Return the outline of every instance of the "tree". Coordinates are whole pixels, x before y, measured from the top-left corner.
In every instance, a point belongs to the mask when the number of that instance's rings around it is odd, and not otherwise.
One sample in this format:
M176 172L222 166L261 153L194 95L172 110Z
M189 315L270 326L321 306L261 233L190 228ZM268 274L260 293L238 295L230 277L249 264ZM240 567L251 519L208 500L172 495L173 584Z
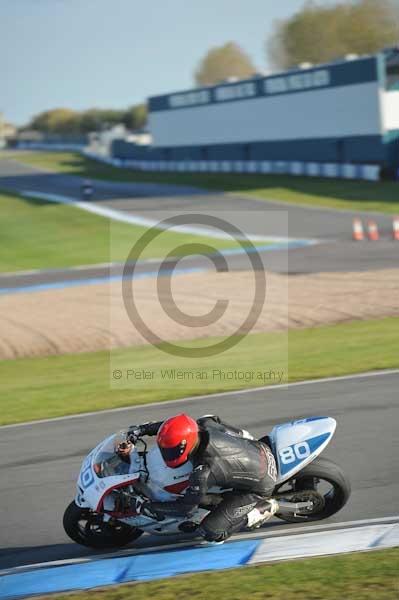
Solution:
M33 118L26 128L31 129L47 134L85 134L106 129L123 122L129 130L141 129L146 124L147 118L147 108L145 104L141 104L133 106L126 110L100 109L91 109L81 112L77 112L69 109L59 108L43 112Z
M265 46L272 66L283 69L292 67L304 62L317 63L328 62L352 53L361 54L374 53L388 46L396 45L399 40L399 12L398 3L390 0L358 0L350 2L340 2L334 5L323 5L313 2L308 2L303 9L288 19L276 23L275 31Z
M122 122L125 114L123 110L101 109L90 109L80 113L80 130L83 134L108 128Z
M197 85L202 86L212 85L217 83L230 77L235 77L240 79L244 79L252 76L257 71L248 55L234 42L229 42L222 46L210 49L200 62L195 74L195 81Z
M147 104L139 104L131 107L125 111L121 122L123 122L127 129L134 131L135 130L141 129L146 125L147 119Z
M28 128L50 134L54 133L59 134L71 133L72 134L79 133L80 128L79 119L79 114L72 110L63 108L59 108L47 111L46 111L33 118Z

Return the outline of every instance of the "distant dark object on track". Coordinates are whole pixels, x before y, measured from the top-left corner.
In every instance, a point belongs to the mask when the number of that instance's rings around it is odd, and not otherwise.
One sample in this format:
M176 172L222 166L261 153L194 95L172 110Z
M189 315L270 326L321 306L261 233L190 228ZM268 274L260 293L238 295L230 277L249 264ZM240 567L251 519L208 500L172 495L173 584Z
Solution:
M81 186L81 193L82 199L86 201L90 201L92 199L94 191L93 185L91 181L86 179L87 180L84 180Z

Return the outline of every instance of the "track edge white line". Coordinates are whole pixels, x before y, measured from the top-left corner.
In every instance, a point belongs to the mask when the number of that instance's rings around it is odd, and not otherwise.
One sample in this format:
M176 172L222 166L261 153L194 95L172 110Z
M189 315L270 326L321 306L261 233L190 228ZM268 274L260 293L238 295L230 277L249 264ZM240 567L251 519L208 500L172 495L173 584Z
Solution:
M399 368L397 369L389 369L322 378L306 380L283 384L280 384L233 390L202 395L192 396L167 401L153 402L101 410L61 416L57 417L5 425L0 426L0 431L6 429L60 422L68 420L90 417L122 412L140 408L172 405L184 402L192 402L208 398L217 398L229 395L249 394L258 392L279 390L292 388L292 387L341 381L389 375L399 375Z

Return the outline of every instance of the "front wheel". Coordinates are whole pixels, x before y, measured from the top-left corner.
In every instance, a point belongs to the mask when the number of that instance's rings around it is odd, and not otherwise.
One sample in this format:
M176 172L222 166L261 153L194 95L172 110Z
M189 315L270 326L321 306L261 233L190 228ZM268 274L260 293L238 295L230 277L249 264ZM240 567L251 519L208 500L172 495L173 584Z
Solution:
M141 530L117 521L113 523L109 522L104 522L102 515L94 512L89 509L79 507L75 502L71 502L65 511L63 519L63 524L66 534L76 543L96 549L120 548L139 538L143 533Z
M278 499L294 502L312 502L312 509L294 515L290 514L276 513L276 517L289 522L301 522L318 521L329 517L341 510L348 500L351 492L350 483L340 467L330 460L323 458L317 458L289 480L276 487L273 496Z

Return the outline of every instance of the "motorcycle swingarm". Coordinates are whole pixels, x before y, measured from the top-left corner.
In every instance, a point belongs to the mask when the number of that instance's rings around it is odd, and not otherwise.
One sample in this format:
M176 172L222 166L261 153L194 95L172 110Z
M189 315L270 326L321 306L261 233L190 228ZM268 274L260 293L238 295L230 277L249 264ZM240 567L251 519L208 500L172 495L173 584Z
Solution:
M278 512L281 513L292 513L297 514L295 513L301 512L307 509L311 510L314 504L310 501L304 502L290 502L282 500L278 500L279 507Z

